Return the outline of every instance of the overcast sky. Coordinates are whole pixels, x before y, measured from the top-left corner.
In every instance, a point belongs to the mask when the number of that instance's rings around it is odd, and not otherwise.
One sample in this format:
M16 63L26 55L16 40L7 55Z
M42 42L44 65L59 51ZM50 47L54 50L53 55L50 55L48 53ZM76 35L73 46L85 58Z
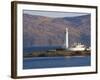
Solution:
M83 13L69 12L62 12L48 11L43 11L29 10L23 10L23 13L26 14L37 15L41 16L54 17L54 18L61 17L73 17L85 15L88 15L90 13Z

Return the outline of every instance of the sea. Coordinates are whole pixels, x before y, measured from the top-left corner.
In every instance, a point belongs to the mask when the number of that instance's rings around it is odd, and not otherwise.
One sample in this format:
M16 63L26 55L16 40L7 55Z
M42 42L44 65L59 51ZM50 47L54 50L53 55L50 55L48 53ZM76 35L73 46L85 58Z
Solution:
M91 66L91 56L68 56L70 57L64 56L59 57L61 56L57 57L33 57L23 58L23 69L35 69L48 68L52 68L67 67L74 67L87 66ZM62 48L60 46L54 47L55 46L51 47L45 47L47 46L43 47L36 47L24 48L24 52L40 51L45 51L54 49L58 48Z
M90 56L82 56L84 57L80 56L82 57L78 56L74 56L70 57L43 57L29 58L24 58L23 61L23 69L31 69L46 68L50 68L65 67L73 67L86 66L90 66L91 65Z

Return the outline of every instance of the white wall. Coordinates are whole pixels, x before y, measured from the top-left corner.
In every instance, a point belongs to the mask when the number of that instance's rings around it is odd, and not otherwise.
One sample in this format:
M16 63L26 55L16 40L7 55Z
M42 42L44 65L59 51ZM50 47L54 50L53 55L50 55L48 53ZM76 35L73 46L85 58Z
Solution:
M11 7L10 9L11 0L0 0L0 80L14 80L10 78L10 69L11 65L10 67L11 63L11 41L10 37L11 39L11 17L10 13L11 15L10 11ZM34 78L34 79L35 80L100 80L100 69L99 70L99 74L93 74L83 75L67 76L52 77L38 78ZM99 5L100 2L99 0L30 0L31 1L46 2L57 3L72 4L88 5ZM99 41L98 45L100 45L100 36L99 38L98 42ZM28 77L28 79L25 80L28 80L33 80L33 79L30 79ZM100 35L100 27L98 32L99 32ZM28 1L29 0L24 0L24 1ZM99 65L100 68L100 64L100 63L98 65ZM98 54L100 52L99 50ZM100 61L100 60L99 58L99 63ZM23 79L21 80L24 80L26 79ZM100 16L98 17L100 18ZM100 23L100 19L99 20ZM100 57L100 55L98 56ZM100 14L100 11L99 12Z

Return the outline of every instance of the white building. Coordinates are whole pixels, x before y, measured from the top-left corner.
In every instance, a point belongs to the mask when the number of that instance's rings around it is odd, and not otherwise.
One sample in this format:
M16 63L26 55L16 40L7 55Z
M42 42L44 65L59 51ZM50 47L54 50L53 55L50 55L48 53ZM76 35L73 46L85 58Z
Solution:
M75 43L71 46L73 47L71 47L67 50L74 51L82 51L86 50L86 46L80 43Z

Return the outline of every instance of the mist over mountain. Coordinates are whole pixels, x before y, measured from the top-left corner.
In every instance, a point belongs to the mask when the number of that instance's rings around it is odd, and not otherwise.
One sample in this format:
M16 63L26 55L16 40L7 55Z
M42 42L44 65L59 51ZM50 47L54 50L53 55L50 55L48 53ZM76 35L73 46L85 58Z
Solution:
M90 46L90 25L91 27L90 20L91 15L90 17L90 15L86 15L74 17L69 17L55 18L43 16L39 16L26 14L24 12L23 17L23 45L24 47L39 46L63 46L65 41L65 32L66 28L68 28L69 38L69 46L70 46L75 42L80 42L88 46Z

